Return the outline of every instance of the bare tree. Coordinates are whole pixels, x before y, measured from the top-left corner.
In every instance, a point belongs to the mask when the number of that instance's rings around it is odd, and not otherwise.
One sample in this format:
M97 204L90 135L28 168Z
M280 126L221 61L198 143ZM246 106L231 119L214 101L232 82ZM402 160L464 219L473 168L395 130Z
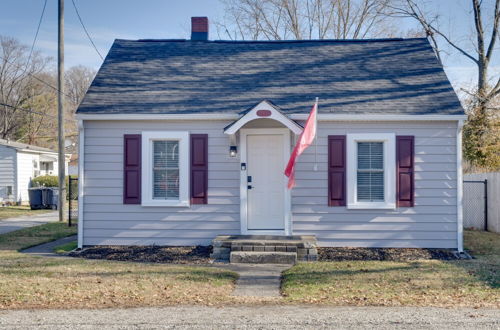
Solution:
M441 62L444 47L448 46L458 54L473 62L477 69L477 78L472 91L465 91L469 96L464 103L468 111L469 117L464 129L464 153L467 160L474 166L482 166L494 169L500 168L500 149L499 124L497 112L498 97L500 96L500 77L490 77L490 66L496 50L495 46L499 37L500 5L500 0L485 1L477 0L470 0L472 12L471 19L473 27L472 35L466 40L470 42L469 46L463 41L455 41L450 32L446 32L439 27L439 15L424 9L425 2L414 0L399 0L399 2L390 5L394 15L413 18L417 21L427 34Z
M68 100L71 104L72 110L75 111L79 104L80 104L96 74L96 71L90 68L86 67L82 65L78 65L70 68L65 74L66 86L66 93L69 99Z
M65 74L66 88L66 100L67 104L66 109L66 118L71 119L75 119L75 112L83 99L89 87L95 76L96 71L90 68L80 65L71 67ZM67 121L66 126L66 131L67 135L74 135L77 131L77 123L76 119L71 121Z
M484 2L480 0L471 0L473 15L474 35L472 36L473 44L470 50L464 45L454 40L450 35L439 28L439 15L425 10L422 7L416 0L401 0L397 3L388 6L393 10L393 15L413 18L419 23L429 37L439 59L442 60L442 55L444 44L449 46L461 55L473 62L477 66L478 72L476 90L474 94L477 103L476 107L485 112L489 102L500 94L500 77L493 83L488 82L490 64L495 52L495 45L498 39L498 35L500 16L500 0L495 0L494 9L487 13L485 18L482 13L485 6ZM484 23L486 19L490 24Z
M22 123L23 112L19 109L24 107L33 94L33 77L41 73L46 67L50 59L42 56L36 51L30 52L29 48L15 39L7 37L0 36L0 108L1 110L0 117L2 129L1 134L2 139L13 137L15 131Z
M46 136L55 136L57 128L57 121L55 120L57 113L57 95L55 90L42 83L38 80L33 80L31 88L32 93L24 106L35 112L23 112L19 114L22 115L19 128L16 131L15 138L29 144L33 144L46 147L55 148L55 138L44 139L39 137ZM42 80L54 86L56 82L54 74L48 73L42 73L37 76Z
M388 6L391 0L223 0L225 7L226 15L223 22L216 22L216 26L219 36L231 39L267 40L302 39L324 39L328 38L343 39L356 39L372 37L391 36L394 29L387 20L387 15Z

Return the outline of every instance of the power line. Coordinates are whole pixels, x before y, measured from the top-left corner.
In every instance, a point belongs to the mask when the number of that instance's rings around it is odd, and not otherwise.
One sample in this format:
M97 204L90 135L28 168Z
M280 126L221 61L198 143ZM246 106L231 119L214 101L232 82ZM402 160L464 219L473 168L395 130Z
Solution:
M35 111L31 109L27 109L18 107L3 103L0 103L0 106L3 106L18 110L19 110L42 116L46 116L52 118L57 119L57 116L52 115L39 112ZM65 119L68 121L76 121L76 119Z
M49 87L58 92L59 92L59 89L56 87L38 77L32 73L28 72L24 72L26 73L38 81ZM8 60L4 57L0 55L0 59L1 59L6 62L17 67L19 69L23 69L21 66ZM64 95L70 99L72 98L71 96L65 93L62 94Z
M28 66L31 59L32 54L36 43L39 32L43 18L47 3L47 0L45 0L40 17L35 35L30 51L28 58L26 70Z
M78 9L74 0L72 0L72 3L77 15L80 22L90 42L97 53L100 56L101 60L104 60L103 56L101 54L94 43L88 31L87 30L85 25L79 13Z

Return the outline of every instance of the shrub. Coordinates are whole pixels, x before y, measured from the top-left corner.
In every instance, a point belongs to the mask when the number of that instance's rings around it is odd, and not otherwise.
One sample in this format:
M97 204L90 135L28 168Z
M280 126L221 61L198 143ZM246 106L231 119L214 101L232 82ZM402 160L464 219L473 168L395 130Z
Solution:
M43 187L41 186L48 187L58 187L58 177L56 176L44 175L46 176L41 176L37 177L32 180L32 186L35 187Z
M45 176L41 176L34 178L31 182L33 187L58 187L58 176L54 176L46 175ZM76 180L72 182L71 191L72 189L72 199L77 199L78 185L78 181ZM69 199L69 178L67 175L65 180L66 184L66 198Z

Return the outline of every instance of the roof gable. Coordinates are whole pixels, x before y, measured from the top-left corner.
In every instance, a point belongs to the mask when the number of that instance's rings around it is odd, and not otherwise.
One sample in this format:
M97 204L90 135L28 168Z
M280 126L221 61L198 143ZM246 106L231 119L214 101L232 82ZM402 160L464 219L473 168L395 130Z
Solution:
M180 40L148 40L144 41L116 40L78 110L79 113L131 114L135 113L170 114L211 113L238 113L263 99L271 100L286 114L308 113L310 109L310 100L316 97L320 99L319 113L354 114L463 114L463 110L427 39L393 39L380 40L341 41L337 40L272 42L230 42L218 41L196 42Z

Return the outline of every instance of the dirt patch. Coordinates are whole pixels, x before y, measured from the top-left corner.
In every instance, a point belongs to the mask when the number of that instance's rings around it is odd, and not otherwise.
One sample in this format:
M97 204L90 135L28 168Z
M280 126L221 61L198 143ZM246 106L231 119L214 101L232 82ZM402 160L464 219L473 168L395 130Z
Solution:
M212 251L212 246L190 246L186 247L156 246L100 246L86 248L82 250L69 253L68 256L92 259L101 259L123 261L162 263L189 264L197 264L212 263L214 259L210 259L210 254Z
M407 248L335 248L325 247L323 248L318 248L319 261L336 261L359 260L395 261L424 260L429 260L433 259L438 260L453 260L457 259L452 250L442 249L429 249Z

